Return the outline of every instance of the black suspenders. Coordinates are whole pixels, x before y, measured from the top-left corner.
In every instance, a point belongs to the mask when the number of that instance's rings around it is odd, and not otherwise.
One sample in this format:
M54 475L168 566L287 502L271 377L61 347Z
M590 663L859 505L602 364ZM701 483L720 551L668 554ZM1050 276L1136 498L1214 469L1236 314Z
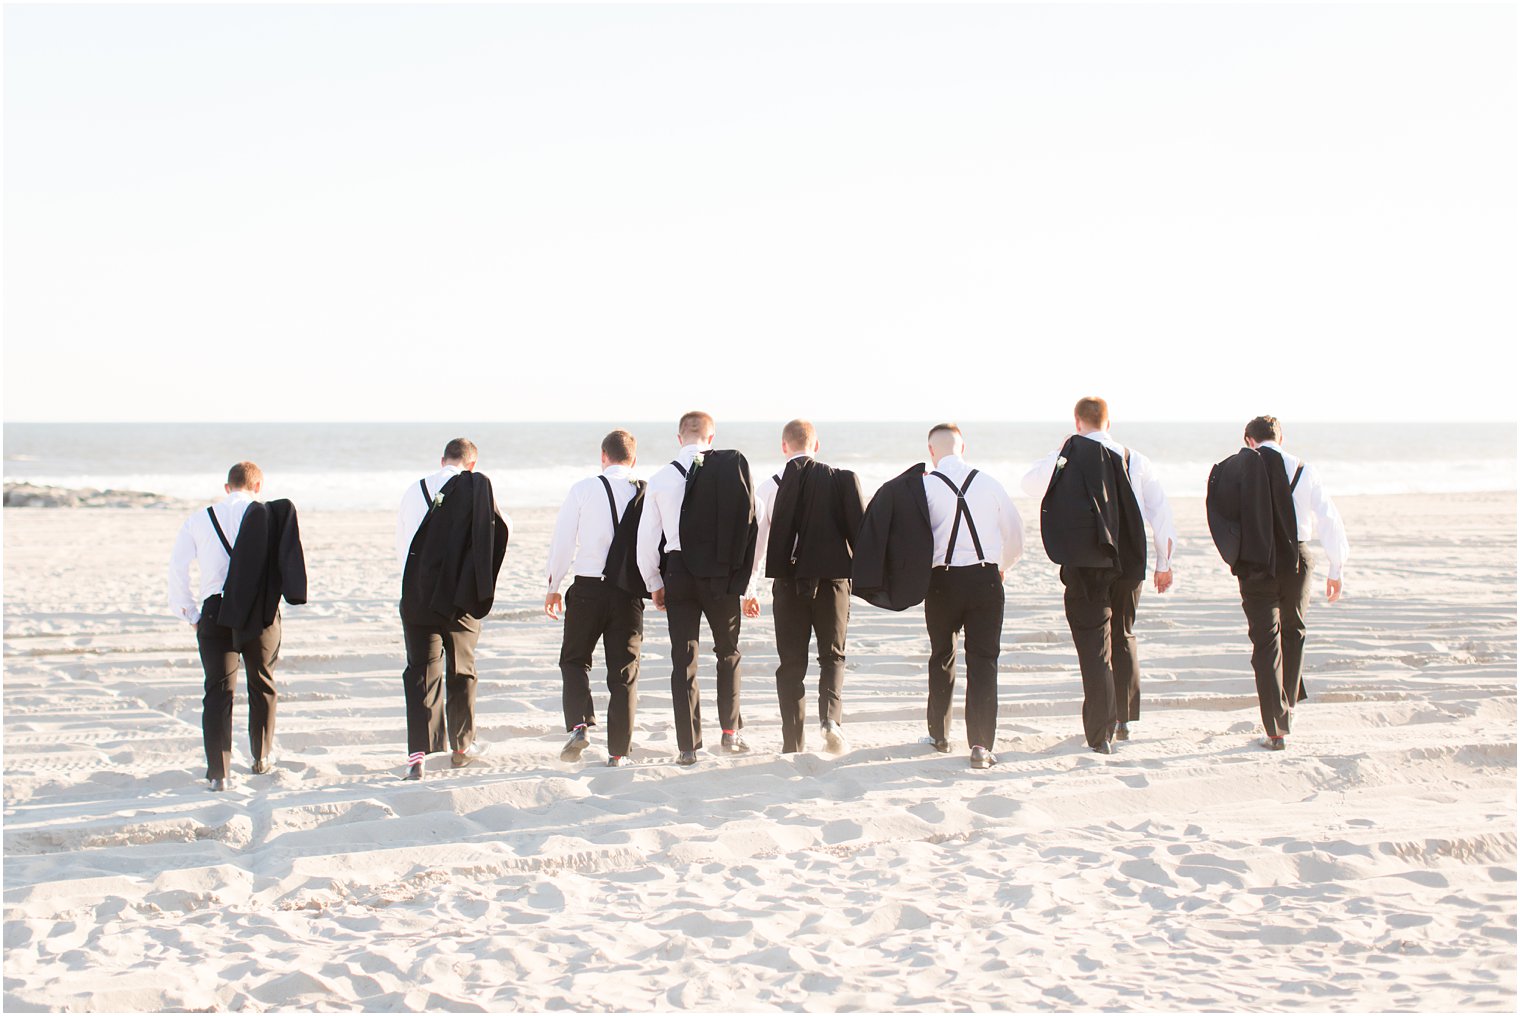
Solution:
M432 507L433 500L428 492L425 479L419 479L419 486L430 511Z
M230 559L232 555L233 549L232 545L228 540L211 506L208 506L206 510L216 534Z
M611 512L613 529L615 534L620 520L616 505L612 487L609 480L603 475L598 475L603 485Z
M1290 485L1290 494L1294 492L1304 469L1304 464L1300 462L1292 478Z
M941 479L957 497L956 511L944 561L945 567L950 565L957 538L962 516L964 516L979 562L986 560L974 522L965 499L965 494L979 470L972 469L958 489L948 477L936 470L931 474Z
M677 469L684 479L688 474L688 470L680 464L679 460L672 460L669 464Z

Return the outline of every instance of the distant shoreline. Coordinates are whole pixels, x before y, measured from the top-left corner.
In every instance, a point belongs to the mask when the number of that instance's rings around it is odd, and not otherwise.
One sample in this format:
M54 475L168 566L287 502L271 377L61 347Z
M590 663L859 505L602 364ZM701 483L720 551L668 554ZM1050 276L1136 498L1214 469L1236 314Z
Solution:
M189 509L197 506L193 501L146 491L86 488L68 488L22 483L5 482L3 494L3 507L76 508L128 508Z

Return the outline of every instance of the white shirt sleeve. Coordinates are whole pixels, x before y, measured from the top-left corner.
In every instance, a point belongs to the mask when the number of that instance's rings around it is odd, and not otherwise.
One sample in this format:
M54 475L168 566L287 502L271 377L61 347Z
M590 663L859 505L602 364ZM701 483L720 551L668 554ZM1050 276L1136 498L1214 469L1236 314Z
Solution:
M398 562L404 570L411 543L427 507L421 496L421 490L414 484L407 488L400 501L398 513L396 539L396 553Z
M191 562L196 559L197 550L192 529L193 518L187 518L178 533L172 549L168 572L168 601L171 612L177 617L191 623L197 623L200 617L200 606L191 590L189 569Z
M556 593L572 564L577 544L581 509L585 499L581 484L572 487L557 516L548 559L548 593Z
M772 510L763 494L764 483L755 498L755 509L758 530L754 563L748 587L745 594L745 598L754 598L758 596L765 570Z
M1310 501L1316 524L1316 534L1325 550L1329 561L1329 579L1341 580L1344 565L1349 557L1349 546L1343 522L1333 501L1325 490L1315 470L1311 467L1306 466L1304 480L1308 482Z
M1023 477L1021 483L1022 490L1027 496L1041 500L1049 486L1059 454L1058 450L1050 453L1033 464Z
M1023 526L1021 517L1002 484L997 484L995 489L999 508L999 526L1003 542L999 566L1001 571L1005 571L1012 567L1021 557L1023 552Z
M636 560L646 587L651 593L663 588L663 579L660 573L660 543L664 530L659 501L654 489L656 476L649 481L638 531L636 549Z
M1134 457L1138 459L1144 496L1141 506L1145 520L1152 527L1155 555L1154 570L1160 572L1169 571L1176 544L1176 532L1173 511L1152 465L1148 458L1135 453Z

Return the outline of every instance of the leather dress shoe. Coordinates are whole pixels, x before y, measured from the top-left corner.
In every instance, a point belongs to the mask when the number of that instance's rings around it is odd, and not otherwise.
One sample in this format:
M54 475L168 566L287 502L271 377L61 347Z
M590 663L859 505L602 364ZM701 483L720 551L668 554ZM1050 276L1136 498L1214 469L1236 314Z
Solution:
M607 767L623 767L631 764L629 757L625 755L613 755L608 757L606 764Z
M697 756L695 750L688 750L686 751L681 751L678 756L676 761L679 766L691 766L696 764L697 760Z
M568 762L579 761L582 753L590 744L586 728L584 725L575 727L560 753L560 760Z
M993 752L983 746L973 746L970 757L970 766L974 769L988 769L997 763L997 758Z
M228 786L228 780L225 778L209 778L209 789L213 792L222 792L226 790Z
M931 736L924 736L918 743L931 746L939 753L947 753L951 750L947 739L936 739Z
M1261 745L1271 751L1281 751L1285 750L1285 740L1283 736L1267 736L1261 741Z
M721 745L722 750L729 753L743 753L751 750L740 732L722 734Z
M257 775L262 775L270 773L272 769L272 764L268 758L262 758L254 761L251 768L252 772Z
M423 779L423 762L417 762L409 765L406 773L402 779L412 781L419 781Z
M1106 739L1098 745L1091 747L1094 752L1107 755L1111 755L1115 753L1113 741Z
M1120 721L1117 725L1115 730L1113 739L1119 741L1127 741L1131 738L1128 723Z

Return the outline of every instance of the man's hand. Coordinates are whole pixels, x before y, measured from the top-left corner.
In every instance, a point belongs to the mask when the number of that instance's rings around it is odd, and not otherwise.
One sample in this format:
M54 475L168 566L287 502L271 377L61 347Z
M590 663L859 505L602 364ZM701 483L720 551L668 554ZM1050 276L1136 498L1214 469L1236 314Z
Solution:
M1168 570L1155 572L1154 577L1155 588L1158 593L1164 593L1171 587L1173 580L1172 570Z
M188 622L189 626L191 627L192 631L198 631L198 622Z
M744 617L749 618L755 618L759 616L760 612L760 605L757 597L749 597L742 600L742 609Z
M1000 582L1005 581L1006 577L1006 569L999 569L999 576Z
M664 611L666 608L666 599L665 590L663 587L652 591L653 602L657 610Z
M1335 602L1340 598L1342 590L1342 580L1338 579L1327 579L1326 591L1327 601L1331 603Z
M563 600L561 595L557 592L551 592L546 595L544 602L544 610L546 615L551 619L558 620L563 609Z

